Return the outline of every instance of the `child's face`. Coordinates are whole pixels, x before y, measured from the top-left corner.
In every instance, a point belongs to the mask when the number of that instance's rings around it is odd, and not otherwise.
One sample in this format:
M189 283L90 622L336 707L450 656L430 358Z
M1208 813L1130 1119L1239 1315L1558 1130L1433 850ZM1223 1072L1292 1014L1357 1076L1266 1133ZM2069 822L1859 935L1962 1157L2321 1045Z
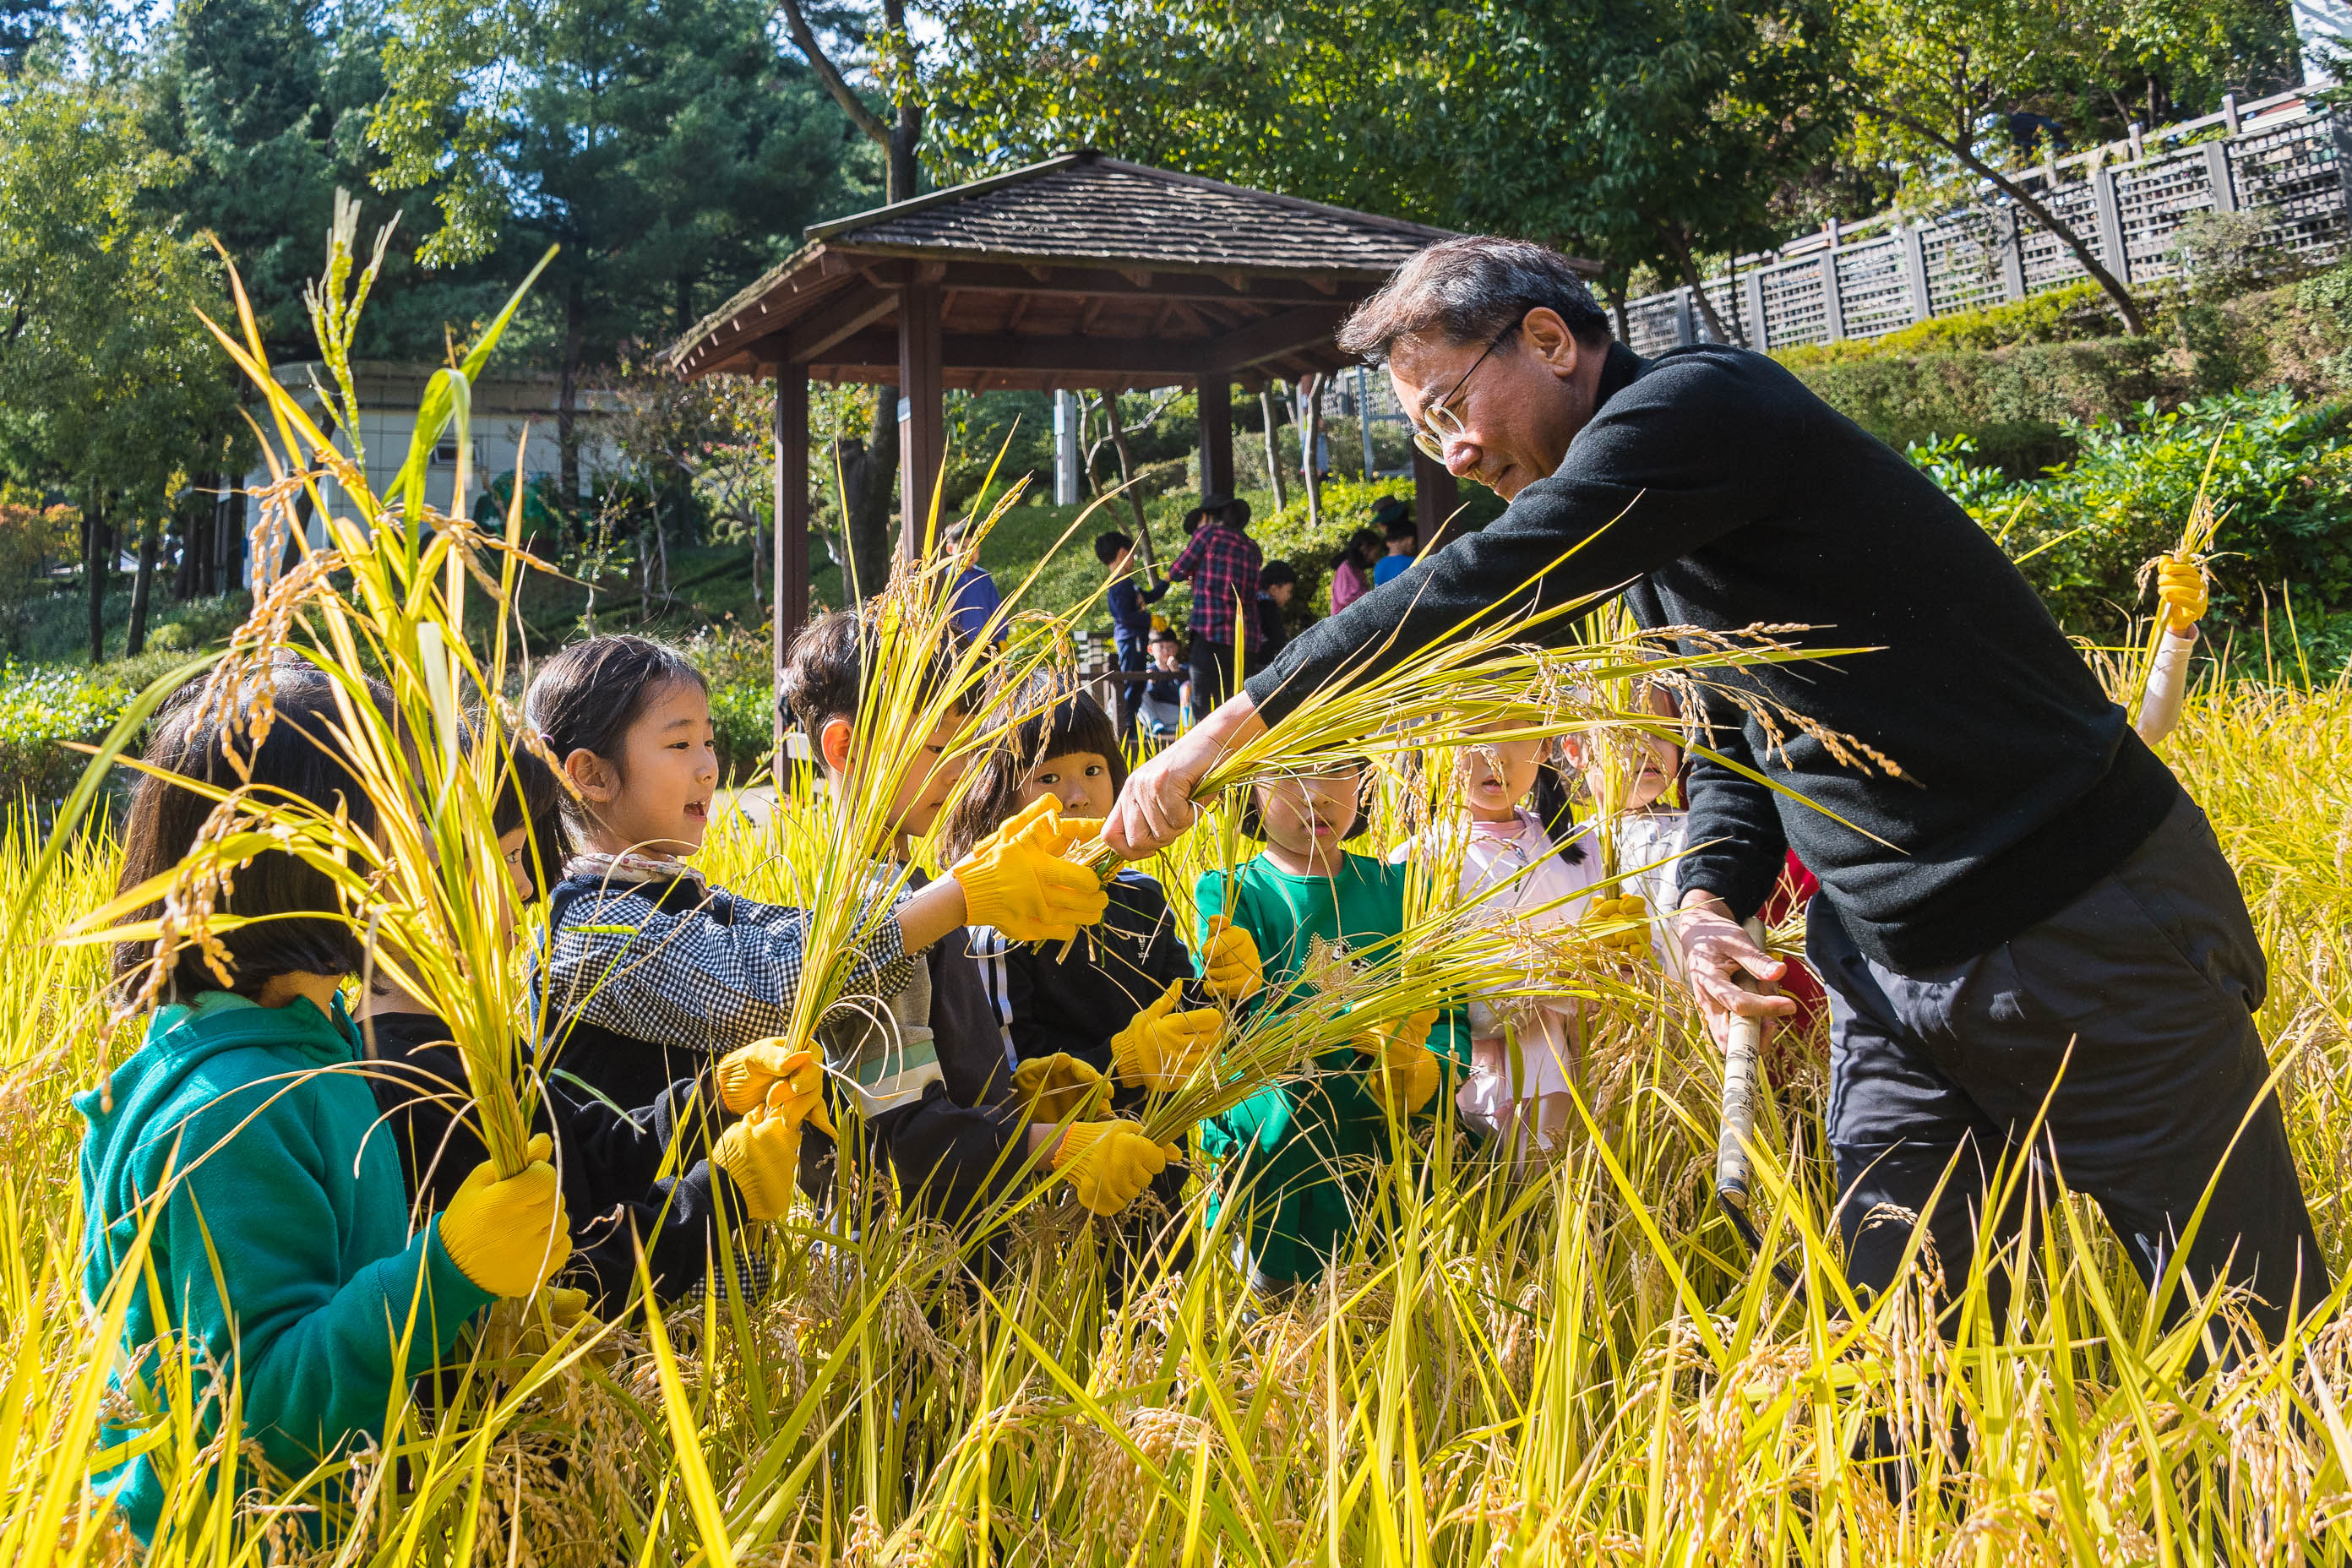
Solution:
M1342 854L1341 840L1353 829L1362 774L1353 770L1318 777L1285 779L1255 785L1257 811L1269 845L1297 869L1324 873L1337 866Z
M1278 606L1286 606L1292 596L1296 587L1296 583L1278 583L1266 589L1266 596Z
M509 896L501 900L501 936L510 935L520 910L536 899L537 889L530 851L528 828L518 826L501 837L498 842L505 875L505 890Z
M1131 548L1118 553L1110 563L1108 569L1110 574L1115 578L1128 573L1132 563L1134 552Z
M892 826L902 845L921 837L932 828L970 765L970 753L957 751L956 743L965 721L960 713L942 720L928 736L900 785L892 806Z
M1508 818L1535 786L1544 742L1538 737L1503 741L1474 741L1465 745L1455 769L1469 809L1479 819L1498 821Z
M1570 756L1582 769L1588 790L1595 801L1604 799L1612 767L1622 774L1629 767L1636 769L1630 779L1619 778L1627 790L1621 810L1636 811L1651 807L1671 789L1682 767L1683 748L1673 741L1657 734L1624 735L1609 742L1571 736L1566 744ZM1672 720L1677 715L1672 696L1654 689L1646 694L1643 705L1661 719Z
M1160 642L1150 645L1156 668L1171 671L1178 668L1175 644L1168 642Z
M702 844L719 777L714 735L706 692L692 682L670 681L654 693L624 737L621 755L598 769L600 787L586 792L599 826L600 848L679 856L692 853Z
M1058 799L1065 816L1095 818L1107 817L1116 797L1111 786L1112 772L1107 758L1094 752L1061 752L1045 760L1021 788L1018 804L1024 808L1048 795Z

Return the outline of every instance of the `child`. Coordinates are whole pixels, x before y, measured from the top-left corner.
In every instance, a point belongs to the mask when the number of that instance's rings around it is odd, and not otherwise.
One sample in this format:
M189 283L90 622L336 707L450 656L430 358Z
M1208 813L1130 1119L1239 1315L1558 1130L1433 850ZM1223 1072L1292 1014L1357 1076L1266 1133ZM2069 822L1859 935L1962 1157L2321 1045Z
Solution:
M1373 528L1360 528L1350 534L1346 547L1333 559L1330 597L1332 613L1336 615L1371 589L1373 571L1383 550L1383 535Z
M1256 953L1246 932L1231 929L1215 933L1205 951L1208 979L1200 981L1160 884L1138 869L1122 868L1107 890L1109 907L1102 922L1064 955L1056 947L1013 942L989 927L973 928L972 945L998 1020L1017 1094L1040 1105L1035 1120L1137 1108L1151 1092L1179 1088L1213 1057L1226 1021L1211 999L1241 1000L1259 986ZM1046 687L1031 694L1031 712L982 763L948 830L951 854L1039 800L1055 799L1069 816L1096 820L1108 814L1128 771L1108 716L1086 693ZM1170 1208L1181 1186L1181 1170L1171 1165L1152 1188Z
M1258 622L1258 644L1253 658L1262 667L1272 660L1286 644L1289 635L1285 620L1285 612L1297 589L1297 572L1287 562L1277 560L1265 563L1260 569L1256 612Z
M797 1177L801 1119L812 1104L818 1068L803 1052L797 1059L780 1044L751 1047L721 1062L716 1074L671 1084L652 1104L625 1112L553 1074L541 1085L532 1130L550 1134L573 1240L569 1279L583 1287L587 1301L608 1317L628 1302L636 1280L639 1245L656 1299L672 1301L703 1281L720 1256L719 1226L778 1218ZM446 1024L379 964L371 967L357 1019L373 1070L369 1084L398 1152L412 1201L428 1212L453 1200L463 1174L488 1155L467 1108L471 1097L462 1059ZM540 868L558 854L555 817L562 792L543 761L519 751L493 816L514 907L540 895ZM759 1095L738 1094L730 1109L760 1114L731 1120L712 1148L706 1127L722 1102L719 1083L761 1078ZM801 1089L788 1115L768 1115L766 1089L790 1077ZM763 1278L739 1254L750 1297Z
M1383 529L1386 553L1374 564L1372 580L1375 586L1384 584L1401 574L1412 564L1418 549L1417 524L1410 514L1400 511L1387 521Z
M1313 1076L1267 1084L1241 1105L1202 1125L1202 1151L1220 1169L1220 1193L1247 1205L1238 1226L1240 1261L1254 1288L1276 1293L1316 1278L1348 1244L1371 1187L1370 1163L1388 1151L1389 1123L1427 1107L1448 1068L1466 1064L1465 1029L1459 1008L1373 1028L1348 1045L1320 1054ZM1364 770L1352 765L1321 776L1258 784L1251 794L1243 830L1265 841L1265 852L1231 873L1213 868L1201 877L1196 898L1204 947L1224 916L1263 953L1265 983L1258 1005L1300 1005L1313 994L1300 980L1311 956L1384 958L1404 931L1408 869L1344 850L1342 843L1360 831Z
M1680 983L1683 978L1681 957L1665 919L1679 904L1679 858L1686 847L1687 816L1683 790L1685 748L1665 734L1644 732L1633 738L1629 756L1622 742L1612 748L1576 735L1563 741L1564 752L1582 771L1592 799L1617 798L1618 813L1609 826L1622 879L1608 909L1600 899L1588 905L1588 918L1649 920L1652 943L1662 971ZM1825 992L1803 963L1791 961L1779 984L1782 992L1797 1000L1799 1011L1787 1022L1801 1037L1826 1010ZM1819 885L1791 852L1772 894L1759 913L1769 925L1786 918L1811 898ZM1673 692L1664 685L1643 681L1635 700L1661 719L1680 722L1680 710Z
M94 1306L106 1294L152 1214L152 1288L132 1288L123 1322L118 1388L147 1418L107 1421L102 1442L119 1453L153 1422L190 1422L202 1441L218 1429L228 1379L242 1396L243 1433L278 1470L299 1478L354 1445L373 1445L405 1383L448 1352L465 1321L495 1297L528 1295L564 1265L569 1245L562 1198L544 1139L533 1141L533 1164L503 1181L484 1163L451 1188L447 1204L412 1232L400 1165L388 1141L370 1136L378 1110L359 1068L362 1048L337 994L365 956L328 877L284 851L264 850L238 871L214 908L251 922L215 933L226 982L193 945L173 953L142 1047L74 1103L88 1123L79 1165L87 1230L83 1292ZM123 889L172 871L198 841L215 803L170 778L344 810L354 830L373 832L376 814L334 736L341 727L330 679L290 658L272 670L267 700L275 716L259 745L188 701L160 721L125 822ZM150 1457L133 1453L97 1477L146 1543L168 1511L186 1526L193 1500L167 1497ZM123 942L115 958L119 984L134 993L158 957L147 942ZM197 1408L160 1413L185 1353Z
M966 1213L999 1177L1035 1155L1047 1169L1072 1175L1089 1207L1106 1215L1124 1209L1167 1164L1169 1154L1127 1122L1062 1126L1013 1091L998 1019L965 931L944 932L904 985L885 994L887 1020L863 1020L829 1043L829 1053L852 1064L871 1123L876 1106L903 1101L927 1057L949 1092L926 1101L931 1110L890 1146L904 1188L915 1190L907 1166L932 1172L948 1213ZM846 786L865 760L866 745L854 730L871 637L857 612L845 610L817 618L794 640L779 688L794 721L812 740L831 780ZM904 859L937 823L964 770L964 760L944 755L962 724L958 713L931 740L943 761L927 778L913 777L903 786L894 812L895 854ZM958 876L1028 823L1059 821L1057 798L1046 795L967 843L956 844ZM971 924L997 929L1008 942L1036 942L1047 936L1033 922L990 917L1005 904L971 901ZM1084 924L1101 921L1109 903L1093 871L1057 858L1055 868L1081 871L1090 903ZM1077 818L1062 824L1064 847L1094 837L1098 822ZM910 1162L898 1145L924 1152Z
M1173 739L1187 726L1190 715L1190 681L1181 660L1179 639L1172 628L1164 626L1154 628L1150 639L1150 667L1160 678L1141 684L1140 711L1147 735L1157 742Z
M563 824L573 854L551 898L546 981L548 1060L619 1106L649 1104L676 1079L697 1076L721 1054L787 1031L805 949L805 911L739 899L709 886L679 858L700 847L718 776L707 695L699 674L676 651L635 637L605 637L573 644L543 666L526 700L526 720L570 783ZM906 1193L957 1213L979 1196L1015 1121L1001 1106L1001 1058L937 1055L912 1047L840 1063L857 1091L869 1140ZM856 961L847 995L893 998L930 984L922 952L976 917L1034 935L1096 921L1106 904L1092 873L1061 858L1062 845L1024 823L985 844L947 876L903 896ZM846 611L804 628L782 686L793 709L838 717L840 734L828 742L824 721L810 731L845 759L858 693L860 632ZM933 767L911 772L900 796L901 828L919 832L944 802L960 767L945 755L952 731L929 738ZM826 1140L803 1180L820 1196L829 1189L830 1143Z
M1463 744L1454 767L1465 816L1435 826L1395 850L1392 861L1419 858L1433 872L1458 874L1460 898L1486 919L1523 919L1542 929L1579 922L1600 869L1598 851L1580 833L1557 844L1542 816L1528 808L1545 770L1543 740L1529 738ZM1496 1135L1516 1160L1526 1161L1556 1148L1572 1122L1580 1060L1572 999L1519 998L1495 1005L1475 1000L1468 1006L1471 1048L1470 1070L1456 1098L1465 1120Z
M1113 622L1113 637L1119 671L1140 672L1149 666L1148 642L1152 629L1152 617L1147 607L1163 597L1171 585L1164 581L1153 585L1147 572L1144 584L1139 586L1131 571L1135 544L1128 534L1111 530L1097 536L1093 548L1110 577L1106 601ZM1140 682L1119 681L1118 737L1123 744L1134 732Z

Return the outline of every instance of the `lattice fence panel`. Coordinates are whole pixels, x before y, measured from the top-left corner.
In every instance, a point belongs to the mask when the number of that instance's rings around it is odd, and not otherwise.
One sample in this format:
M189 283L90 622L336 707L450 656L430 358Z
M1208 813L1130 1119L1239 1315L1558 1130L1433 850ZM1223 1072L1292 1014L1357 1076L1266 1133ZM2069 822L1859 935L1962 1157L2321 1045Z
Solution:
M1932 314L1943 315L2000 302L2004 295L1998 228L1990 213L1972 207L1946 216L1922 231L1921 238Z
M2058 237L2028 216L2019 214L2018 229L2026 292L2031 295L2080 280L2088 275L2072 252ZM2047 209L2075 234L2089 242L2096 254L2098 231L2096 200L2089 182L2083 182L2042 194L2040 200ZM2101 256L2102 262L2113 265L2113 258Z
M1868 338L1909 326L1915 320L1909 268L1905 247L1897 237L1844 248L1836 253L1839 292L1845 337Z
M1637 353L1647 356L1682 342L1682 321L1678 293L1668 293L1629 301L1626 307L1627 344Z
M1829 341L1828 312L1820 264L1817 257L1761 270L1759 276L1769 342L1777 349Z
M2139 284L2176 275L2179 269L2172 253L2179 228L2194 215L2213 210L2217 205L2204 148L2200 147L2116 172L2117 205L2131 282Z
M2268 209L2275 220L2265 232L2272 245L2314 262L2342 253L2346 247L2347 225L2343 175L2328 116L2322 112L2289 125L2242 136L2232 146L2231 155L2242 207Z

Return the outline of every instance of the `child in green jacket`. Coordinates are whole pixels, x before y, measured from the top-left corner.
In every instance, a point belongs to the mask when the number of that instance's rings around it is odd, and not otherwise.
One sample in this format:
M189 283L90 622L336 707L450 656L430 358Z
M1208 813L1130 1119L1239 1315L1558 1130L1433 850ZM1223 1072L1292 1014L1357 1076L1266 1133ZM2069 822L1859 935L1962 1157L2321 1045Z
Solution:
M1469 1037L1460 1007L1373 1029L1318 1057L1311 1075L1271 1083L1202 1129L1202 1152L1218 1168L1218 1202L1241 1202L1239 1261L1255 1288L1274 1293L1319 1276L1353 1237L1379 1162L1390 1153L1391 1123L1430 1107L1443 1080L1467 1068ZM1324 775L1255 785L1243 827L1265 841L1265 851L1232 873L1213 869L1201 877L1196 894L1202 943L1209 942L1227 921L1250 934L1262 956L1265 985L1255 1005L1289 1007L1312 995L1309 959L1374 962L1390 957L1406 925L1405 894L1410 870L1346 850L1343 843L1361 831L1364 772L1355 766Z
M165 956L167 977L141 1048L74 1103L89 1124L79 1163L85 1215L84 1293L94 1305L103 1300L152 1217L144 1264L153 1282L131 1290L117 1384L140 1416L106 1425L97 1476L142 1542L198 1527L205 1498L170 1491L152 1458L121 1451L151 1426L188 1421L202 1442L218 1433L230 1376L242 1401L242 1431L278 1469L296 1479L381 1432L410 1378L446 1355L467 1320L496 1296L527 1296L565 1262L570 1242L556 1175L536 1141L531 1165L504 1182L484 1163L446 1207L411 1233L401 1165L390 1138L368 1136L379 1115L338 987L362 966L362 950L326 878L289 854L270 850L239 869L215 906L220 914L264 920L217 934L226 986L193 946ZM339 796L356 829L373 829L374 811L338 749L333 689L317 670L289 662L273 673L274 720L259 746L237 740L260 799L294 795L331 809ZM170 871L192 848L213 809L212 801L149 773L138 780L125 830L124 890ZM235 789L221 722L186 704L161 720L146 761L162 773ZM124 942L116 952L120 983L141 986L157 955L147 942ZM184 1360L196 1409L166 1411Z

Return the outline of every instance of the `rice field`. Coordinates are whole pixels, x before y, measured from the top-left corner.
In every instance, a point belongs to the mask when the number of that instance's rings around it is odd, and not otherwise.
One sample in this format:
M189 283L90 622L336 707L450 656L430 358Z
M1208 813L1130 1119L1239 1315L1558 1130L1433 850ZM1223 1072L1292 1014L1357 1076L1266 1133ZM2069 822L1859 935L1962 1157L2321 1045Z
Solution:
M1517 1174L1445 1124L1384 1173L1378 1236L1308 1295L1255 1301L1213 1237L1181 1272L1123 1294L1108 1281L1097 1221L1051 1193L1011 1214L979 1268L944 1231L905 1220L829 1233L808 1212L768 1236L774 1283L755 1301L726 1292L541 1352L527 1335L490 1331L437 1402L407 1402L350 1476L362 1517L347 1535L310 1543L299 1477L265 1477L240 1496L201 1501L227 1456L166 1425L151 1440L192 1501L152 1557L163 1563L1273 1563L2334 1562L2352 1554L2352 1326L2335 1302L2313 1332L2265 1358L2186 1382L2187 1342L2152 1331L2124 1257L2085 1204L2066 1203L2041 1238L2042 1270L1999 1339L1980 1314L1948 1345L1924 1330L1916 1296L1898 1292L1864 1311L1840 1292L1818 1119L1825 1076L1817 1065L1783 1075L1765 1121L1768 1243L1805 1283L1800 1299L1756 1267L1709 1205L1717 1068L1687 1010L1650 974L1626 971L1598 1009L1588 1125L1547 1171ZM97 952L45 940L111 895L117 850L102 829L71 842L35 908L25 905L34 844L15 829L0 841L0 916L27 922L0 976L0 1554L14 1563L134 1561L134 1543L87 1489L114 1336L79 1290L75 1093L133 1047L136 1027L109 1023ZM2168 749L2237 864L2273 964L2263 1030L2287 1070L2288 1120L2332 1264L2344 1270L2352 1053L2352 691L2247 685L2198 694ZM776 840L739 822L704 852L718 880L759 897L790 892ZM1196 835L1160 872L1185 889L1216 836Z

